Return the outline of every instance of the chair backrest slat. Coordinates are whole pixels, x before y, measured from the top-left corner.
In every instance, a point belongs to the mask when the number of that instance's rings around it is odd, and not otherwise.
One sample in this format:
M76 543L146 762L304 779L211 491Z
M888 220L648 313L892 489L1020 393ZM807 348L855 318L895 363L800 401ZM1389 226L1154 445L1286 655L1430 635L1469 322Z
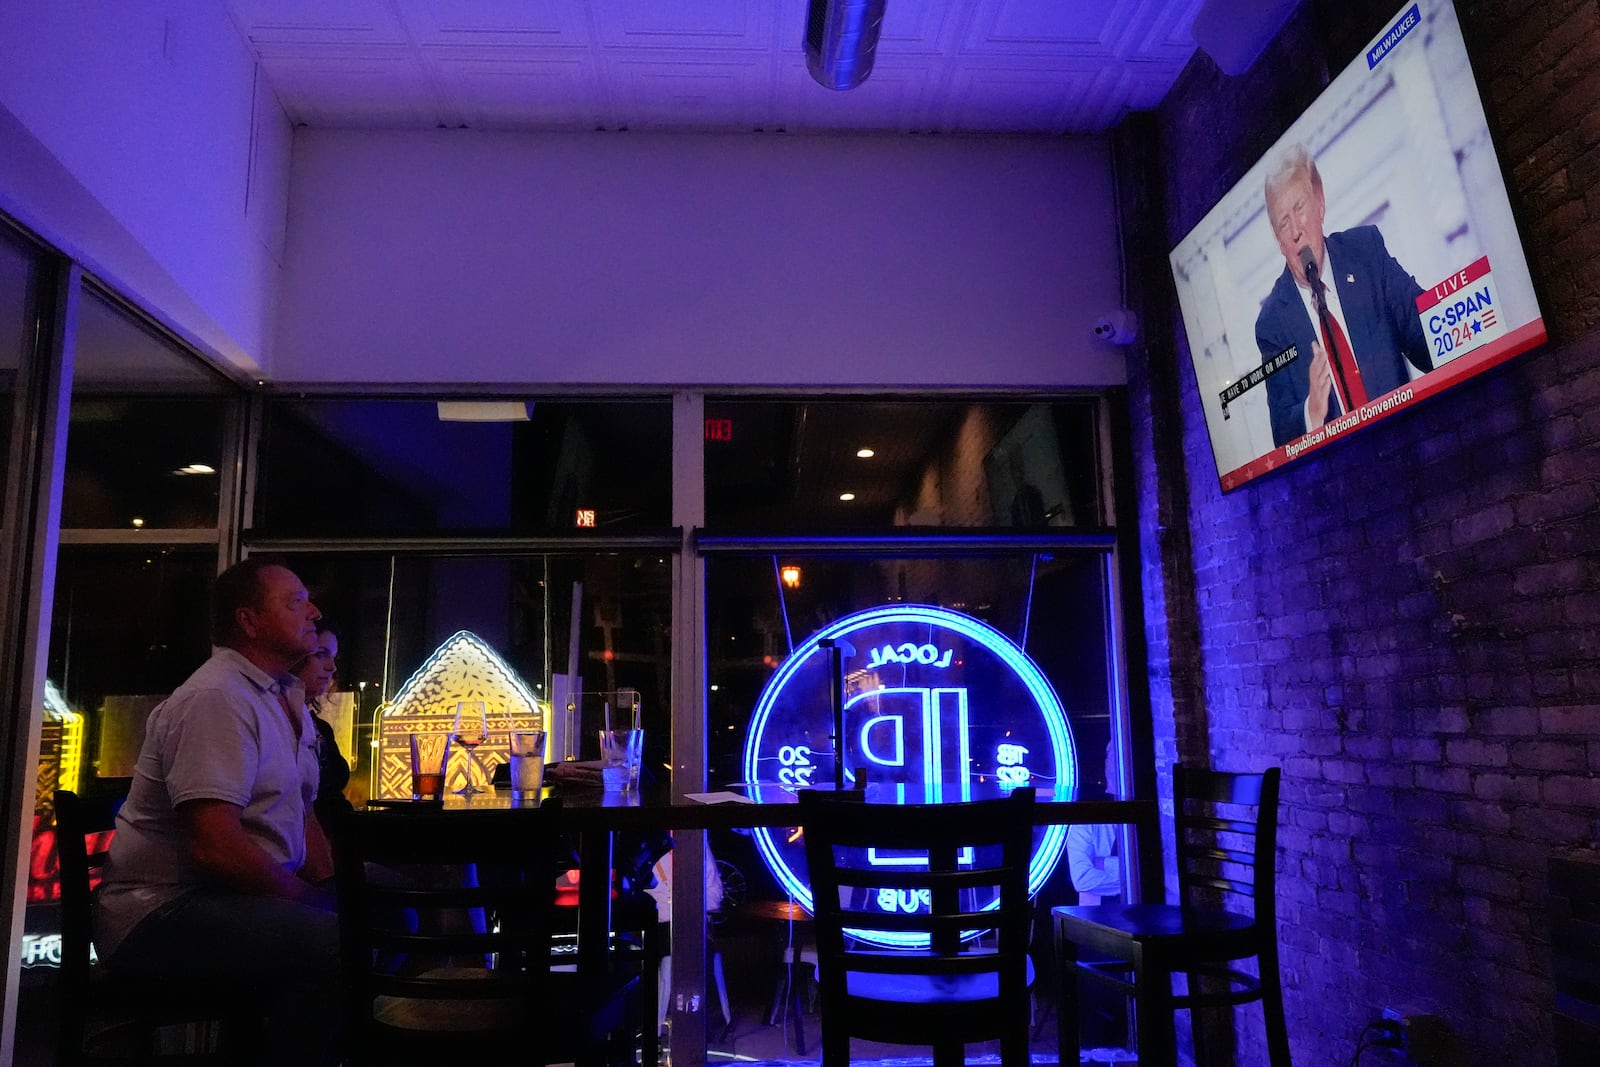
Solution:
M561 810L556 798L535 810L468 812L394 810L345 812L334 825L334 851L338 882L341 935L350 1020L359 1044L364 1028L373 1024L373 1001L380 996L462 1002L499 1003L518 1000L537 1009L548 983ZM490 958L495 958L495 969L450 967L464 957ZM383 957L404 957L410 965L382 967ZM416 921L408 925L396 921L401 912L413 913ZM476 869L479 883L470 885L465 872ZM432 962L440 973L427 973Z
M1261 773L1229 773L1179 765L1174 768L1175 820L1179 882L1184 904L1195 903L1191 896L1202 891L1218 892L1246 903L1258 924L1275 922L1275 849L1280 772L1276 767Z
M844 988L847 970L916 974L1002 972L1011 967L1019 983L1025 972L1028 935L1028 859L1032 838L1032 789L1020 789L1007 799L938 805L867 804L823 792L801 791L801 817L815 910L819 976L826 998L829 988ZM927 855L926 864L878 866L869 859L868 848ZM874 935L887 935L909 945L922 944L923 951L879 952L873 950ZM977 931L996 931L995 950L981 954L972 950Z

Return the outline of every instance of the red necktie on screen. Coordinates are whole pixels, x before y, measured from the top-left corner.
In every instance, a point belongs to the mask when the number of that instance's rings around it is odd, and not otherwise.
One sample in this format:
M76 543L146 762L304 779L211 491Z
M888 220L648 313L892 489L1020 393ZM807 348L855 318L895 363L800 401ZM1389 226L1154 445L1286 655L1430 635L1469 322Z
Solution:
M1334 385L1343 414L1365 404L1368 398L1354 357L1347 339L1338 321L1330 311L1326 315L1328 330L1324 332L1323 340L1334 368ZM1340 387L1341 381L1348 389L1350 396L1345 398ZM1332 333L1331 342L1327 331Z

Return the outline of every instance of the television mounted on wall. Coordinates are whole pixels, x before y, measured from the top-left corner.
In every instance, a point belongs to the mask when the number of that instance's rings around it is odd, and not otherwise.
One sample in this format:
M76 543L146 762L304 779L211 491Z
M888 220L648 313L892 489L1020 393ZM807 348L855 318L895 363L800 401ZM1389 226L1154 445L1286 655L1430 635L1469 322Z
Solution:
M1181 311L1222 489L1231 490L1275 469L1298 462L1373 423L1390 418L1545 341L1547 335L1455 11L1450 0L1419 0L1404 7L1169 254Z

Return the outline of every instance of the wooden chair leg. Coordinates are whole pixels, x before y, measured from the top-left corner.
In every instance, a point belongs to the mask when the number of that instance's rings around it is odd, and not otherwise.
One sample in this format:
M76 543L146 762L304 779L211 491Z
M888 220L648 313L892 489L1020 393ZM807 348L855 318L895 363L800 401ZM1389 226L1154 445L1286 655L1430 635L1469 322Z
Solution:
M821 1042L821 1067L850 1067L850 1038L841 1025L829 1026L825 1014Z
M1197 1067L1204 1067L1212 1062L1207 1035L1207 1022L1200 1009L1191 1006L1188 1012L1194 1061ZM1201 993L1201 975L1196 972L1185 972L1186 992L1193 998Z
M1264 952L1258 959L1264 1016L1270 1067L1291 1067L1290 1054L1278 958L1275 951L1269 954Z
M1077 965L1077 945L1062 936L1058 925L1054 937L1054 950L1057 972L1057 1019L1058 1053L1061 1062L1076 1064L1081 1057L1079 1008L1080 1000L1079 989L1080 977Z
M1031 1020L1024 1015L1001 1037L1000 1048L1000 1058L1002 1067L1028 1067L1031 1061L1030 1046L1030 1037L1032 1029Z
M1154 961L1146 959L1143 949L1136 947L1133 959L1138 1006L1138 1053L1140 1067L1176 1067L1176 1049L1174 1007L1171 985L1172 974Z

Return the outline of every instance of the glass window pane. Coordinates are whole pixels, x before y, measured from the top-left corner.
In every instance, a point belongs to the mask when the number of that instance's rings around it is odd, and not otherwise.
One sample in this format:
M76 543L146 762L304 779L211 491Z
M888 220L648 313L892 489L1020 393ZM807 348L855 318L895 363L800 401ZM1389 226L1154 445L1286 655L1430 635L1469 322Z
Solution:
M705 469L707 527L714 531L798 531L883 528L891 526L1047 528L1101 524L1095 404L1086 400L1030 401L943 401L928 399L863 399L765 400L725 398L706 400Z
M0 225L0 457L9 457L15 388L18 372L34 345L39 279L35 254ZM0 465L0 500L4 500L12 465L9 461Z
M219 473L222 467L228 403L219 399L136 396L84 395L75 388L71 406L61 524L64 529L215 528L219 518Z
M451 639L466 630L493 655L492 670L510 672L542 704L565 694L573 627L574 593L578 593L577 662L583 692L594 694L638 691L646 741L646 764L655 778L665 781L670 754L671 560L657 553L459 557L433 555L391 556L297 553L287 558L341 638L336 690L354 693L355 723L352 741L356 767L349 793L358 802L380 783L384 765L373 761L374 720L385 706L414 697L409 707L420 708L430 692L429 670L439 679L457 666L471 667ZM573 737L579 759L597 759L601 704L585 700ZM556 736L564 726L559 712L551 715L552 749L559 760L565 738ZM479 749L478 757L487 766L506 762L503 747Z
M91 286L86 286L79 307L73 374L75 394L84 391L116 393L159 393L189 395L233 396L239 389L224 376L126 309L115 298Z
M670 527L671 407L669 401L569 400L440 402L414 399L376 400L326 399L278 402L270 405L262 442L262 472L254 528L274 534L320 535L473 533L534 534L571 533L590 528L601 533L657 531Z
M61 522L65 529L215 528L219 520L219 471L222 467L228 411L238 388L95 289L86 289L80 305Z
M1113 709L1105 553L1077 551L926 558L885 553L875 557L817 554L712 555L707 560L709 788L765 791L834 782L831 662L817 639L830 636L840 641L846 780L865 774L880 798L887 792L913 802L984 796L1024 782L1056 797L1097 799ZM781 831L712 834L713 853L745 885L744 917L785 916L789 899L805 900L802 844ZM1033 880L1043 905L1076 902L1065 854L1065 829L1036 831ZM707 1046L715 1053L732 1051L714 1030ZM769 941L785 936L780 922L768 930ZM813 1020L805 1019L811 1041L818 1037ZM751 1054L741 1037L737 1053Z
M208 599L210 582L216 572L216 549L211 546L62 546L59 552L53 610L48 676L69 706L89 716L91 753L103 732L98 713L108 696L147 695L166 696L209 656Z

